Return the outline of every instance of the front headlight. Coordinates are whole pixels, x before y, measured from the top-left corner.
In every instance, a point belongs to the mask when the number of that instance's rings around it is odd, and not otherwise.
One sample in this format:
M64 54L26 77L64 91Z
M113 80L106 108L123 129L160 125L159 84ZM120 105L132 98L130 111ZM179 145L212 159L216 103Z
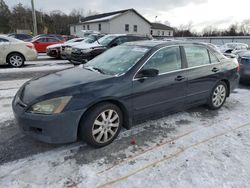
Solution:
M65 96L63 97L56 98L48 100L47 100L34 104L29 110L29 112L33 113L48 114L57 114L62 112L72 97L70 96Z
M93 50L91 49L84 49L80 51L83 53L89 53Z

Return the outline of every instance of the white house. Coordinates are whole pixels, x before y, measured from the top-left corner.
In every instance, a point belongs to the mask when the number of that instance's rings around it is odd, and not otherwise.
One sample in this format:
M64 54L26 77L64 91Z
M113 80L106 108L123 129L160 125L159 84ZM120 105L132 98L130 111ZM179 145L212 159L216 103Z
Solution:
M77 35L78 32L82 30L88 30L99 31L100 33L109 34L141 34L150 35L151 27L151 23L134 9L128 9L124 10L96 15L86 17L82 19L80 23L70 25L70 31L71 35Z
M151 28L151 35L154 37L172 37L174 32L174 29L166 25L159 23L151 23L152 27Z

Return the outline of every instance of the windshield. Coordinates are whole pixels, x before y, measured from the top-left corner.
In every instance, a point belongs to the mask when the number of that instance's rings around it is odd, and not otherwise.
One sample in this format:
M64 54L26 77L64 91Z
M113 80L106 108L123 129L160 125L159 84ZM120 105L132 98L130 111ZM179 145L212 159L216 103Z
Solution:
M112 35L114 36L105 36L98 40L101 45L104 46L108 46L108 45L111 41L117 37L118 36Z
M88 43L92 43L96 41L98 37L98 36L89 35L84 41L84 42Z
M120 75L125 73L139 61L149 50L149 48L137 46L131 46L123 45L125 46L120 46L113 48L98 56L92 60L85 64L84 68L91 68L96 70L101 73L105 74L114 75Z

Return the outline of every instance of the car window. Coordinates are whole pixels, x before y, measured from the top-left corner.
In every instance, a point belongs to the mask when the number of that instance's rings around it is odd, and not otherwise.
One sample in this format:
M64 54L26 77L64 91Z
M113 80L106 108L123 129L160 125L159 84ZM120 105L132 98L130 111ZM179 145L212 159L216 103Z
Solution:
M181 69L181 58L180 49L177 45L176 47L172 47L164 48L155 53L147 62L144 66L143 69L155 69L159 70L159 73L164 73Z
M215 63L219 63L220 62L216 56L212 53L209 51L210 60L212 64Z
M199 46L186 46L188 47L184 47L188 64L189 67L193 67L205 65L210 64L210 60L209 58L208 51L205 47Z
M127 37L120 37L116 39L115 40L113 43L119 45L129 41L129 38Z
M59 42L59 40L52 38L47 38L47 41L50 42Z
M1 38L0 39L0 43L5 42L9 42L7 39Z
M41 38L36 41L40 42L47 42L47 38Z

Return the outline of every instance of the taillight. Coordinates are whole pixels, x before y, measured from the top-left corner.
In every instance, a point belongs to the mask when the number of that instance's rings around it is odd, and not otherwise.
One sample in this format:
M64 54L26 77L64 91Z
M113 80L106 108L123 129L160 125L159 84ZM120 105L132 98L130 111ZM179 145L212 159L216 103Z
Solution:
M240 63L238 62L237 68L237 72L240 72Z
M31 43L27 43L26 46L31 49L35 49L34 45Z

